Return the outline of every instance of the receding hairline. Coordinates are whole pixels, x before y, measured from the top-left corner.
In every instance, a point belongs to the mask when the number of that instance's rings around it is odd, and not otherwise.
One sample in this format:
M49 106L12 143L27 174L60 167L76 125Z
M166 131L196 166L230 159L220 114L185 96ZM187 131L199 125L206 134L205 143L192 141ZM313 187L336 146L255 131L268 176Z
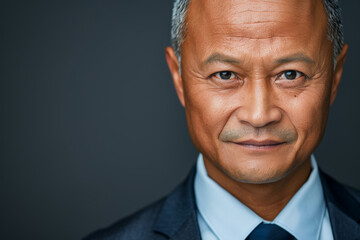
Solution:
M340 52L344 44L343 29L341 21L341 9L339 8L337 0L317 0L322 2L322 8L325 14L327 25L326 30L328 38L331 42L333 46L333 56L334 68L336 63L336 58ZM173 11L172 34L172 44L175 52L178 58L180 65L181 63L181 50L182 44L185 40L188 34L188 9L190 8L189 4L195 0L175 0L174 5ZM175 25L181 30L176 36L174 29L174 22L176 6L177 3L186 9L182 9L184 14L183 19L183 23Z

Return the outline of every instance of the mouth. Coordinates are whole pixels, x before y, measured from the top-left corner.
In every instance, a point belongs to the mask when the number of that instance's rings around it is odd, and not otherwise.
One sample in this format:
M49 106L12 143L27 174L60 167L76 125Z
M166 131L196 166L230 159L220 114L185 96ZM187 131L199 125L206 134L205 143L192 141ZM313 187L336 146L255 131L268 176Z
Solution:
M233 143L240 146L241 146L250 150L260 151L264 151L276 149L278 147L285 144L287 142L283 142L274 140L266 140L262 141L252 140L245 140L247 141L235 142Z

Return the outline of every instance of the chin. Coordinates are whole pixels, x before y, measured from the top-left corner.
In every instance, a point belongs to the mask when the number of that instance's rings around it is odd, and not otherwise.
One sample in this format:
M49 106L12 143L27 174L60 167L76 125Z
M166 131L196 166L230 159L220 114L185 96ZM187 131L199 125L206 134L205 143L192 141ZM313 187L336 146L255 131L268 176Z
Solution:
M232 144L226 144L225 148L221 148L218 160L217 167L221 169L227 176L238 182L254 183L256 184L276 182L287 176L298 164L296 160L296 150L292 144L285 144L272 149L259 149L248 149Z
M262 184L273 183L281 180L287 176L289 172L284 172L278 173L280 172L264 171L265 172L254 170L256 171L248 171L244 172L243 170L239 170L233 174L230 174L225 172L226 175L231 178L237 182L243 183L258 184Z
M259 156L246 156L246 155L242 158L228 156L226 159L231 160L219 164L220 170L224 173L229 177L237 182L259 184L271 183L276 182L281 180L287 176L295 169L297 165L293 159L289 156L285 157L280 154L268 155L264 154Z

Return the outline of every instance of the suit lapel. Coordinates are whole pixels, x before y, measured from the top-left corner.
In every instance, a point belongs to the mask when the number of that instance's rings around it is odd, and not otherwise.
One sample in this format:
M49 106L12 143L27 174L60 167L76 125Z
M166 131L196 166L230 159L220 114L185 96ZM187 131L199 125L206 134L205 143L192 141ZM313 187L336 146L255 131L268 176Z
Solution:
M359 225L355 220L351 218L336 206L330 202L328 205L328 209L331 223L333 231L334 239L337 240L343 239L350 240L359 240L360 236L360 232Z
M169 237L174 240L201 240L200 233L197 221L197 216L194 192L193 186L195 173L195 168L193 168L190 173L186 180L169 195L166 199L159 213L154 225L153 230Z
M325 198L334 237L334 240L343 240L341 239L351 240L360 239L360 229L359 225L360 217L360 204L350 193L346 188L331 178L321 171L320 172L321 182L322 182Z
M176 240L201 240L200 234L199 230L196 216L192 217L189 217L187 221L181 226L177 232L171 239Z
M197 219L197 215L193 185L195 173L195 168L193 168L186 180L167 197L158 215L154 225L153 230L166 236L174 240L201 240ZM320 176L324 192L325 199L335 240L360 240L360 203L346 188L324 173L320 170Z

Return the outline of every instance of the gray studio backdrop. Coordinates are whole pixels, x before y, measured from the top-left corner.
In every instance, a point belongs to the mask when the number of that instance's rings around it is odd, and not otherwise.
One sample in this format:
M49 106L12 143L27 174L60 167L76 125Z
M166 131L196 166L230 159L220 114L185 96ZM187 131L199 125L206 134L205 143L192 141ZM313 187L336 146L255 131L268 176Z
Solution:
M0 2L0 184L0 239L78 239L97 228L105 226L126 215L165 195L184 178L196 159L197 153L190 141L186 126L184 111L178 102L164 58L164 49L170 42L169 37L172 0L104 1L8 1ZM342 182L360 188L359 127L360 113L359 94L360 84L358 63L360 36L360 1L342 0L346 40L351 45L338 97L331 111L327 132L323 141L316 154L322 168Z

